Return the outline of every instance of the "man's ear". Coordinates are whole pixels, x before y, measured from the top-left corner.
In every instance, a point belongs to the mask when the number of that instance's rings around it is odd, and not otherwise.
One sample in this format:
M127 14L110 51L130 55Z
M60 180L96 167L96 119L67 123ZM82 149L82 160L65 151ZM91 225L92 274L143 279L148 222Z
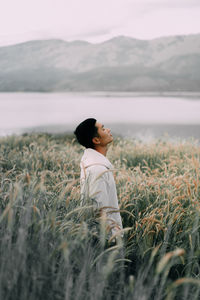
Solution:
M100 141L98 137L93 137L92 141L94 145L95 144L100 144Z

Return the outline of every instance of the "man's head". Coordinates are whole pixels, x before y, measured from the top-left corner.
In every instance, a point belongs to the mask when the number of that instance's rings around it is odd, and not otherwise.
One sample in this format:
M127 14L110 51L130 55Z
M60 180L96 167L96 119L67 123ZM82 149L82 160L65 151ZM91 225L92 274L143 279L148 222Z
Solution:
M113 141L113 138L110 132L110 129L104 128L104 126L95 119L94 118L90 118L83 121L83 122L79 124L74 132L79 143L85 147L88 148L92 148L94 149L99 146L105 147L108 144Z

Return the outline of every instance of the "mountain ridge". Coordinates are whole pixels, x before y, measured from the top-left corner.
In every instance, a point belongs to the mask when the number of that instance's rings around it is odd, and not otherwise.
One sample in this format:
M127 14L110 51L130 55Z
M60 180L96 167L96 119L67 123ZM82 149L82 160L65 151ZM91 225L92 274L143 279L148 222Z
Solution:
M99 44L93 44L80 40L68 42L59 39L41 40L36 40L9 46L0 47L0 91L44 91L48 92L59 91L106 91L186 91L200 91L200 33L195 35L173 36L158 38L150 40L142 40L121 36L115 37Z

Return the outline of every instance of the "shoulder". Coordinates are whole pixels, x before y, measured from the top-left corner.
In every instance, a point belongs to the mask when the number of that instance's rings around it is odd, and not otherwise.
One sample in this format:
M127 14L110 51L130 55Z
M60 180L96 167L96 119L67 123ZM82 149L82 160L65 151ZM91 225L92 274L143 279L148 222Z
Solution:
M95 177L98 178L106 179L107 180L109 176L109 174L111 171L105 166L100 164L96 164L91 166L86 169L87 171L90 175Z
M91 172L92 173L99 173L103 172L108 171L108 169L105 165L101 164L94 164L92 165L87 167L87 170Z

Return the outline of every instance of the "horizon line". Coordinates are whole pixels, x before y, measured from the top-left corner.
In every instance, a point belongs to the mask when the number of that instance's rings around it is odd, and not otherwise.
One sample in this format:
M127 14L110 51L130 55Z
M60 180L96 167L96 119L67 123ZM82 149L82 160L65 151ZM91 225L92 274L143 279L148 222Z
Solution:
M14 46L31 42L42 41L49 41L53 40L62 41L68 43L79 42L83 42L88 44L95 45L102 44L115 39L118 38L125 38L142 41L151 41L160 39L164 38L177 37L182 37L195 36L200 35L200 31L199 33L181 34L174 34L165 35L147 39L139 38L134 37L126 35L117 35L110 38L104 40L100 42L90 42L86 39L73 39L69 40L62 38L58 38L54 37L50 38L43 38L26 39L23 41L6 43L1 45L0 44L0 48L5 47Z

